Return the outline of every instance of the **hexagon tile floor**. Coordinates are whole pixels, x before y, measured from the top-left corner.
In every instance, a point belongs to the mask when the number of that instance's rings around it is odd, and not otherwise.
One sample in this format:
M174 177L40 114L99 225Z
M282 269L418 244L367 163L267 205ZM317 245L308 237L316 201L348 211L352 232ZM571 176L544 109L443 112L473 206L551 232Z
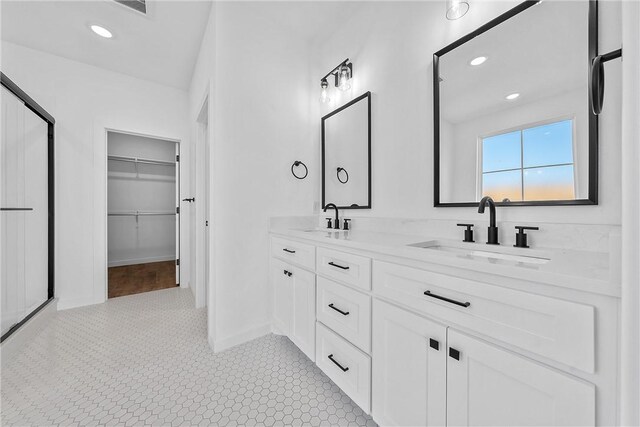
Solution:
M269 335L217 354L212 353L206 340L206 313L204 309L194 309L191 291L177 288L112 299L104 304L62 311L12 361L6 362L1 376L1 425L258 425L351 425L374 426L374 422L285 337Z

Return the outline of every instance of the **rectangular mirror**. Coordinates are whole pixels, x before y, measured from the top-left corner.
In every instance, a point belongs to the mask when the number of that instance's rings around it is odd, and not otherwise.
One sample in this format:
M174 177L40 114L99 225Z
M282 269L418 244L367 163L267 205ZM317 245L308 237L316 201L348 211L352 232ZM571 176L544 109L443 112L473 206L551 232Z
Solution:
M332 202L341 209L371 209L371 93L367 92L343 106L324 116L322 121L322 206Z
M435 145L434 206L475 206L483 196L490 196L501 205L548 205L597 204L597 117L589 108L589 67L597 51L597 25L596 1L527 1L434 54L434 115Z

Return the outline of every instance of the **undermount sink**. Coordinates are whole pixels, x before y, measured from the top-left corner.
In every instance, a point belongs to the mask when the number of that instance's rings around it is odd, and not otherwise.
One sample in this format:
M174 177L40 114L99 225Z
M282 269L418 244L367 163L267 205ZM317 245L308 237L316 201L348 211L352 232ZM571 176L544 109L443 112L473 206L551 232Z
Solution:
M449 253L467 257L475 257L484 258L490 260L500 260L531 264L547 264L550 260L546 253L538 251L532 251L530 255L520 253L524 250L526 251L529 249L522 249L518 250L514 248L498 246L489 250L477 243L449 242L435 240L431 241L421 242L408 245L409 246Z
M321 233L319 234L325 233L323 234L332 233L337 233L344 232L344 230L331 229L325 228L317 228L315 229L311 229L303 230L303 232L308 233Z

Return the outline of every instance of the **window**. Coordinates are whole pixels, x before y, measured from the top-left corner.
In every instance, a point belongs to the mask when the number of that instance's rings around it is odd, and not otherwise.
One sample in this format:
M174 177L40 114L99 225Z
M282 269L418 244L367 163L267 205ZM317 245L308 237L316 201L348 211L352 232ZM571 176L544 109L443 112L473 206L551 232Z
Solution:
M567 200L575 199L574 159L573 146L573 120L560 121L486 137L481 139L482 166L481 173L481 196L490 196L497 201Z

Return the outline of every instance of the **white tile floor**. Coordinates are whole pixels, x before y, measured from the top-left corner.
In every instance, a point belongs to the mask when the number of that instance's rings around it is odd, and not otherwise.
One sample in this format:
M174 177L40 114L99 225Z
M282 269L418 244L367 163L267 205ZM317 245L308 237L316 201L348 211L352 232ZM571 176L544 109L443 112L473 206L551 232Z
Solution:
M25 349L9 362L5 361L1 377L1 425L10 425L269 425L376 425L345 395L302 353L287 338L270 335L217 354L212 353L206 340L206 314L204 309L194 309L191 291L177 288L113 299L104 304L59 312Z

